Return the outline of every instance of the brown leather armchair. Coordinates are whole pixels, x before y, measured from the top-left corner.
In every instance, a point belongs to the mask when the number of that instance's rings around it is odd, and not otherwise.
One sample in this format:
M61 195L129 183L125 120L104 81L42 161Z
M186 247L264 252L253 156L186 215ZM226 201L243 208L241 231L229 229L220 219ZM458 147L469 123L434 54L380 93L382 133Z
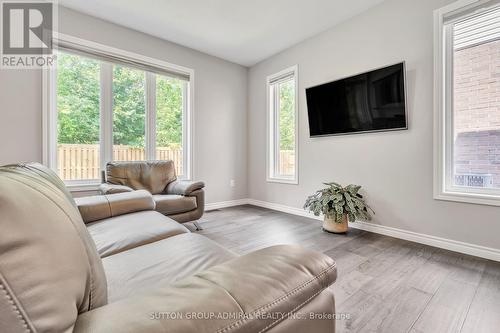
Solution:
M204 183L199 181L190 181L177 179L175 168L173 161L169 160L165 161L145 161L123 162L109 162L106 166L106 171L103 177L103 184L100 185L100 190L102 194L110 194L126 192L130 192L136 190L146 190L151 193L156 205L156 210L164 215L169 217L180 223L193 222L199 231L201 228L196 221L203 215L204 209Z

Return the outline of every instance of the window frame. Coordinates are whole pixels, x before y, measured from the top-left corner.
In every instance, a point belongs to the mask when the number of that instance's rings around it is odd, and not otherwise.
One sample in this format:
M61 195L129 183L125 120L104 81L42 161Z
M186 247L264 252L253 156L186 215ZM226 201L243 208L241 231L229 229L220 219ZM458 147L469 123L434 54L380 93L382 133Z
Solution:
M110 55L118 55L122 58L146 64L151 64L168 72L176 72L189 76L189 80L184 83L183 122L183 175L179 179L191 180L194 176L193 167L194 158L193 153L194 129L194 69L173 64L153 58L101 44L55 32L53 40L57 53L57 46L59 42L69 43L79 46L83 49L94 50ZM57 67L43 69L42 74L42 163L57 172L57 121L58 117L57 104ZM101 62L100 81L100 171L105 170L106 163L113 160L113 98L112 93L113 67L111 63ZM145 89L146 118L145 125L145 158L152 160L156 160L156 131L152 130L156 128L156 75L164 75L160 73L153 73L145 71L146 80ZM95 191L102 180L68 180L64 182L71 191Z
M454 159L453 126L454 122L453 99L453 43L451 23L457 19L472 15L481 10L491 7L495 2L488 0L461 0L434 11L434 182L433 187L434 199L486 205L500 206L500 189L458 186L454 185L453 177Z
M298 94L298 65L294 65L271 75L267 76L266 81L266 101L267 105L266 112L267 125L266 160L266 181L277 183L299 185L299 133ZM279 85L280 81L274 82L275 81L289 76L293 77L294 85L294 115L295 119L294 123L295 171L292 177L283 176L277 174L277 161L276 152L279 152L279 123L275 120L279 115L276 111L279 107L278 99L273 98L276 92L272 93L271 88L275 89Z

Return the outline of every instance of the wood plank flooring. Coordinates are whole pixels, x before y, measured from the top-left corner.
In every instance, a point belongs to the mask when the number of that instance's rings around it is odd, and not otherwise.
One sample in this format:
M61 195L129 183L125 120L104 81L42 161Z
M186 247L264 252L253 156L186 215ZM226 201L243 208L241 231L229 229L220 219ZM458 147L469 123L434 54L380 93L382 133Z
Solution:
M336 309L338 313L350 314L350 319L337 321L337 332L412 332L417 333L438 332L500 332L500 263L486 260L406 241L353 229L346 235L335 235L323 232L319 221L252 206L240 206L207 212L199 224L205 229L199 232L238 254L244 254L265 247L277 244L296 244L325 253L338 262L338 279L332 287L336 298Z

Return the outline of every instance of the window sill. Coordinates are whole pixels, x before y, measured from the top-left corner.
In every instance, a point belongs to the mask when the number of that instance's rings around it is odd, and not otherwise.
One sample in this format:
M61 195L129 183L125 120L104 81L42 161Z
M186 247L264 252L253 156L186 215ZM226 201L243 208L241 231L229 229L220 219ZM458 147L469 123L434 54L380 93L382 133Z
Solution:
M279 183L293 185L298 185L298 181L297 179L279 178L267 178L266 181L270 183Z
M497 195L491 194L467 193L463 192L453 192L441 192L434 195L434 199L439 200L458 202L465 203L485 205L496 206L500 206L500 194Z

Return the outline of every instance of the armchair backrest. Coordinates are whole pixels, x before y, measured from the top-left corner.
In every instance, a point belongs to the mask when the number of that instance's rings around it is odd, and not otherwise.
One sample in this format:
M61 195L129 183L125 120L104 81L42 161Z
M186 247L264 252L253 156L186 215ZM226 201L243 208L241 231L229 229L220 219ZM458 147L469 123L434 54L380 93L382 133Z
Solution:
M144 161L122 162L109 162L106 166L106 175L107 182L111 184L128 186L135 190L146 190L153 194L162 194L168 184L176 180L176 175L174 162L170 160L165 161Z
M101 260L71 196L55 173L39 164L20 164L0 168L0 332L70 332L79 314L107 304L107 284Z

